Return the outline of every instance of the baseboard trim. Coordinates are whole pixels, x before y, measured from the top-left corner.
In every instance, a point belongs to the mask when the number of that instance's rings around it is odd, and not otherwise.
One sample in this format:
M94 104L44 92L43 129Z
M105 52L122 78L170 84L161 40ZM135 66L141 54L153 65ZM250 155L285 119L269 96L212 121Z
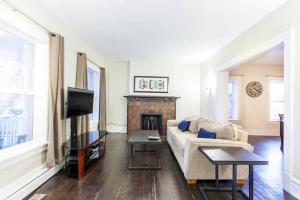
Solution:
M256 129L245 129L246 133L247 131L249 135L258 136L280 136L279 130L272 130Z
M43 165L38 168L27 174L5 187L0 190L1 197L0 199L14 200L17 199L23 199L29 195L53 176L63 167L64 163L61 163L52 168L48 168L44 165Z
M300 199L300 180L294 177L290 174L286 172L283 172L283 186L285 191L286 191L297 199Z
M292 190L291 194L298 199L300 199L300 180L293 177L291 180L291 192Z

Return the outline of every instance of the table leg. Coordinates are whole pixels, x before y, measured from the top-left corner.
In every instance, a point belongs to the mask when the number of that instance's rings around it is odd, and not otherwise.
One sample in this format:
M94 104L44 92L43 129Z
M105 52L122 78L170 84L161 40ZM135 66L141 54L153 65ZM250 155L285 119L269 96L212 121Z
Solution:
M157 149L150 149L146 147L146 149L143 148L143 147L147 146L143 144L139 145L140 149L136 147L134 147L134 144L130 144L131 146L131 159L128 168L130 170L157 170L161 169L160 162L160 152L161 145L159 145ZM134 157L136 152L155 152L156 156L156 163L158 165L152 166L133 166Z
M85 175L85 154L83 149L79 149L81 150L78 150L78 178L79 180L83 178Z
M160 166L160 150L161 146L159 144L156 150L157 166Z
M219 179L218 173L219 169L218 171L218 166L216 163L215 168L215 184L218 189Z
M232 200L236 200L236 195L237 187L236 189L237 175L237 166L238 165L234 164L232 166Z
M253 200L253 165L249 165L249 200Z

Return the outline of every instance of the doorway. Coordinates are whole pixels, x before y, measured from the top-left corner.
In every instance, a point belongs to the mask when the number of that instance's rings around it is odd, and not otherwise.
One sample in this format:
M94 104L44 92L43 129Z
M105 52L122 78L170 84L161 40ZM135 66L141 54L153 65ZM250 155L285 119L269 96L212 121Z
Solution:
M280 136L280 119L279 115L284 116L284 44L282 43L277 45L232 68L228 70L228 120L233 123L239 125L251 135L264 136Z

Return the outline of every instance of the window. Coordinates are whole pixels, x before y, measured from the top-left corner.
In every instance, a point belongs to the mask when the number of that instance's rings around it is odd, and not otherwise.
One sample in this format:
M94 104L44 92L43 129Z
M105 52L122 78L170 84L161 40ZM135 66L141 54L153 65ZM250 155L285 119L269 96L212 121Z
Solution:
M0 30L0 105L0 149L6 148L14 145L32 140L33 126L33 78L34 54L34 45L7 32Z
M49 51L48 38L48 34L25 19L0 4L0 162L12 156L17 155L27 149L46 144L47 138L48 99L48 55Z
M100 102L99 98L100 90L100 68L92 63L90 62L88 62L87 77L88 75L88 89L94 91L94 98L93 113L89 115L89 118L91 126L91 130L97 130L97 128L99 120L99 106Z
M229 120L238 120L238 80L229 80L228 86L229 98L228 109L229 107Z
M279 119L279 114L284 114L284 83L282 79L277 79L273 78L269 80L269 87L270 93L269 91L270 101L270 114L269 112L270 121L278 121Z

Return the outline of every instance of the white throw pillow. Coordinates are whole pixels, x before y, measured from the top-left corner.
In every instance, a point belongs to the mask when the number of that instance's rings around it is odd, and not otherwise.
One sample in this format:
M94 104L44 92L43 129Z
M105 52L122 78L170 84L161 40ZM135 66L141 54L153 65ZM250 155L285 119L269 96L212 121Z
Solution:
M185 119L188 121L190 121L189 131L195 134L198 133L198 124L199 118L197 117L189 117Z
M200 128L202 128L206 129L209 124L209 123L213 123L215 122L211 119L207 118L200 118L198 121L198 127L196 128L198 128L197 132L199 132Z

